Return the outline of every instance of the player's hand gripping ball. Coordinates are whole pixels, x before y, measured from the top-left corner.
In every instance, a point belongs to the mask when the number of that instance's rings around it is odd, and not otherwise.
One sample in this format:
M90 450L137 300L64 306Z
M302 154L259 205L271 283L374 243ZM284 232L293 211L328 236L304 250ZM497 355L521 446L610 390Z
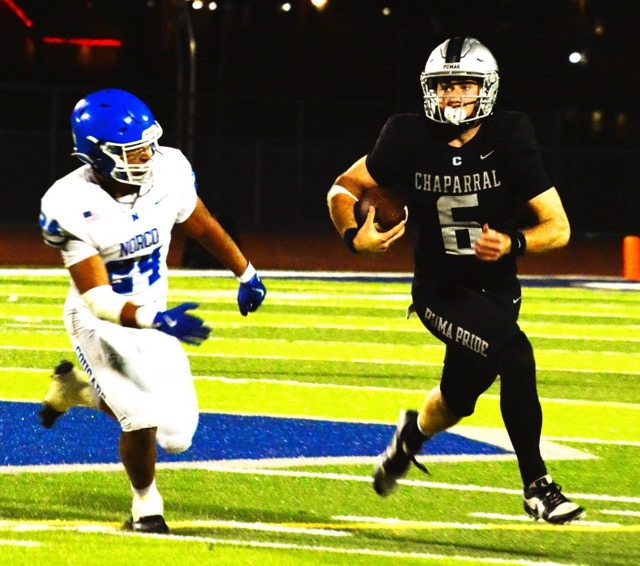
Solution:
M372 205L375 209L374 224L378 231L388 231L399 223L408 219L408 208L403 198L398 192L382 188L365 190L358 201L354 202L354 215L359 228L364 224L369 210Z

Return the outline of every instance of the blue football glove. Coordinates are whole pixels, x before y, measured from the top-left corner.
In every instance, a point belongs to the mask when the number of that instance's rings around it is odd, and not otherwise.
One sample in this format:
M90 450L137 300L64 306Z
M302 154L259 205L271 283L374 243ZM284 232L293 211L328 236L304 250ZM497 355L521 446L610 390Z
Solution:
M187 302L162 312L158 312L155 317L153 323L153 328L175 337L188 344L199 345L209 337L211 331L210 327L204 325L204 321L200 318L185 312L196 308L200 305L194 302Z
M238 291L237 300L240 312L243 316L247 316L248 313L256 311L266 297L266 288L257 274L255 274L248 282L240 283Z

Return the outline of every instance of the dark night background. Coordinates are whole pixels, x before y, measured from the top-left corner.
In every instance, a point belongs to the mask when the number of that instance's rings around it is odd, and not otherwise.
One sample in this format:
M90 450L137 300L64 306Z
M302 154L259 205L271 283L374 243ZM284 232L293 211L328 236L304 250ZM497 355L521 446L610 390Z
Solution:
M190 0L0 0L0 167L3 183L0 204L0 224L36 223L40 196L55 179L80 164L70 154L69 114L76 101L88 92L107 87L121 87L145 99L164 128L163 144L178 146L192 159L204 201L240 232L313 232L331 230L324 197L335 177L358 157L368 152L389 113L422 110L422 94L418 78L430 51L448 37L459 34L475 36L491 49L501 66L500 106L528 112L536 127L545 163L565 202L575 234L623 234L640 232L639 193L635 178L639 159L638 104L640 89L640 30L633 0L446 1L442 0L329 0L321 11L308 0L291 0L288 12L276 0L219 0L196 10ZM581 65L568 62L571 52L581 52L586 59ZM86 40L108 40L98 46Z

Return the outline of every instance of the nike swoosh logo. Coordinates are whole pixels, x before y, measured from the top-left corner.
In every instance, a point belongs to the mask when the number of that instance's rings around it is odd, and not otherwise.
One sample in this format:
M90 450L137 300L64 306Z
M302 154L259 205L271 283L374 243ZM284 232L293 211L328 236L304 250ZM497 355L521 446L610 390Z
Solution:
M254 289L254 291L260 294L260 296L264 297L266 292L261 289Z
M493 150L491 151L485 155L480 155L480 160L484 160L494 153L495 150Z
M522 298L521 296L515 299L513 299L513 304L514 304L518 303L521 299Z
M176 326L177 322L168 316L164 315L163 318L164 322L168 325L167 326L171 328Z

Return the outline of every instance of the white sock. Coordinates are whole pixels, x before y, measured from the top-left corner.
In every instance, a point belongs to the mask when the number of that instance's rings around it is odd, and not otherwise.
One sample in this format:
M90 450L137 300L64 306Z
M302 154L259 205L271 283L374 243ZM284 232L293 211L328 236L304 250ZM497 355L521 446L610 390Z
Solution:
M155 479L151 483L148 487L141 489L137 489L132 486L131 487L134 494L136 496L143 498L152 493L159 493L157 489Z
M157 488L154 480L147 488L141 489L136 489L132 487L133 494L132 511L132 517L134 522L139 520L142 517L157 515L163 515L163 500Z
M431 438L432 435L430 434L425 433L425 432L420 425L419 419L419 415L418 414L417 421L417 427L419 431L427 440Z

